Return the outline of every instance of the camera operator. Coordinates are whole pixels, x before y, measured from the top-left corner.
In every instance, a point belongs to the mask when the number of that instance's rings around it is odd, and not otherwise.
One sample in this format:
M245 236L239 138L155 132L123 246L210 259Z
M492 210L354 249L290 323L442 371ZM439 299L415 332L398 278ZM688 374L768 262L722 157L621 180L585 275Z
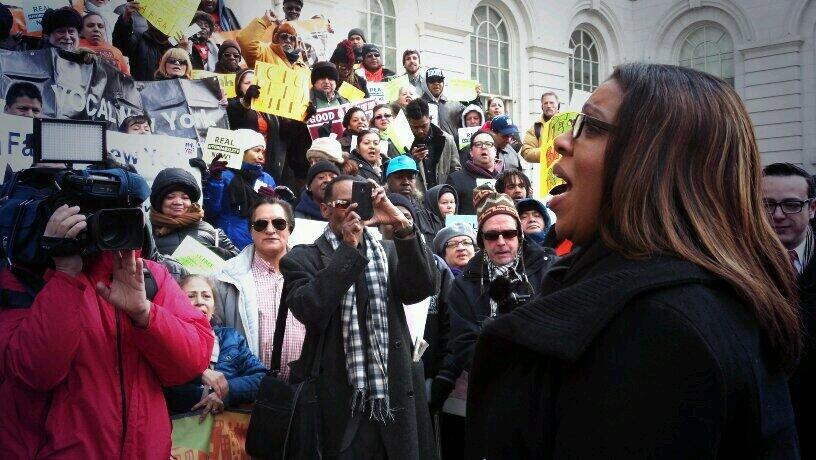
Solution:
M141 259L137 251L83 251L84 255L52 256L53 268L41 269L43 286L29 304L20 301L27 288L9 269L0 270L1 304L0 309L0 414L0 443L5 458L92 458L110 455L126 458L169 458L171 445L171 430L161 386L183 384L199 374L207 367L213 345L212 331L204 314L189 307L188 298L160 264ZM78 206L61 205L49 218L43 234L56 247L85 232L89 222ZM146 183L139 176L130 175L127 202L142 203L149 193ZM148 295L143 267L148 268L151 281Z
M539 293L541 281L545 272L554 261L556 256L535 244L524 244L520 221L513 199L492 189L489 184L475 188L473 201L476 209L478 226L477 243L482 252L475 255L465 267L461 275L455 278L447 298L451 313L451 345L456 365L465 371L470 371L475 346L483 325L500 314L505 313ZM456 394L466 394L466 373L456 384ZM447 417L446 422L452 431L457 421ZM435 379L432 385L439 386L445 382ZM439 395L443 391L432 388L431 393ZM463 430L464 419L458 420ZM447 389L447 394L451 393L452 387Z

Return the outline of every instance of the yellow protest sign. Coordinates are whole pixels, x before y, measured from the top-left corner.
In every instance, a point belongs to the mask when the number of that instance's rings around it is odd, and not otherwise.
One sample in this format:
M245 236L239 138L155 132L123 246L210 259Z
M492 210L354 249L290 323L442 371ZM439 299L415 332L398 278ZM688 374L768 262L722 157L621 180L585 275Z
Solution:
M477 95L476 89L478 82L474 80L458 79L451 79L445 82L443 93L448 100L459 101L471 101L476 99Z
M401 110L399 114L394 119L384 133L391 141L400 153L406 153L414 141L414 136L404 110Z
M195 69L192 72L192 79L201 79L211 77L215 77L218 79L219 83L227 98L231 98L236 97L235 82L236 74L222 74L203 70Z
M350 102L357 102L365 99L365 93L361 90L352 85L347 82L343 82L338 90L338 94L346 99Z
M387 102L391 102L396 101L399 97L399 91L401 87L410 85L410 83L407 75L403 75L399 77L384 83L382 87L385 99Z
M255 73L257 83L261 88L259 97L253 100L251 109L300 121L304 119L309 100L310 74L308 69L292 69L279 65L274 65L263 62L256 62Z
M560 157L560 155L554 151L554 141L557 136L571 129L571 122L578 114L578 112L564 112L554 116L543 125L541 131L540 145L541 155L541 176L540 181L541 185L540 194L542 197L546 197L551 189L564 182L553 174L553 166Z
M177 33L185 30L190 24L200 2L199 0L177 0L170 2L163 0L140 0L141 9L140 14L159 30L170 37L175 37Z

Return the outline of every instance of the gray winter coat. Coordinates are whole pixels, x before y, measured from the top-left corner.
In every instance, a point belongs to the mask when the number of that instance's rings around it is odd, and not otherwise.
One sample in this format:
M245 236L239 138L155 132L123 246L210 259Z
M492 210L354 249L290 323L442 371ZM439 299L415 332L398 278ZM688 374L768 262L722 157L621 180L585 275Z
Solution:
M351 399L353 390L348 381L340 315L341 300L350 287L356 283L358 308L368 305L368 294L362 274L369 260L357 249L342 242L335 252L325 237L321 236L311 245L298 245L281 260L281 270L285 278L283 297L286 305L298 320L306 326L306 335L301 359L291 364L293 380L303 380L311 369L320 334L325 334L318 384L318 395L322 418L323 456L334 456L348 447L354 439L361 415L351 416ZM433 434L424 386L423 364L412 362L412 346L402 304L414 304L434 293L432 257L420 238L414 237L409 239L382 242L388 261L388 323L389 335L388 380L390 402L395 419L380 428L388 458L392 460L422 460L435 458Z

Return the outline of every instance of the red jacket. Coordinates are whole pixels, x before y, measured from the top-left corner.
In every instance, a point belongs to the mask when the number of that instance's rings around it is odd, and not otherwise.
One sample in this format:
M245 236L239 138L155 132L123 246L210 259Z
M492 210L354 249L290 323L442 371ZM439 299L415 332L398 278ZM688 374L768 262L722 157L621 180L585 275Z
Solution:
M213 345L211 328L202 312L192 308L184 293L161 265L146 261L157 283L158 291L153 301L148 326L143 329L133 326L128 316L97 295L94 286L97 281L110 282L111 256L104 254L86 263L81 275L73 277L60 272L48 272L47 281L30 308L0 308L0 450L4 458L84 458L169 459L171 444L171 426L161 387L185 383L201 373L207 366Z

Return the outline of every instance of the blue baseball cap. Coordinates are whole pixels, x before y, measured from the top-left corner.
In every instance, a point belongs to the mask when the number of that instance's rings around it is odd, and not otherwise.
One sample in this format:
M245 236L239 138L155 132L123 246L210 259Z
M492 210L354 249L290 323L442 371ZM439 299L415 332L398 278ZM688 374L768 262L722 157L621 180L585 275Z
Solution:
M414 159L407 155L399 155L389 161L387 166L386 173L386 178L393 173L406 170L411 171L415 173L419 173L416 163Z
M520 132L515 124L514 126L512 119L507 115L500 115L492 119L491 126L492 131L500 134L507 135L517 134Z

